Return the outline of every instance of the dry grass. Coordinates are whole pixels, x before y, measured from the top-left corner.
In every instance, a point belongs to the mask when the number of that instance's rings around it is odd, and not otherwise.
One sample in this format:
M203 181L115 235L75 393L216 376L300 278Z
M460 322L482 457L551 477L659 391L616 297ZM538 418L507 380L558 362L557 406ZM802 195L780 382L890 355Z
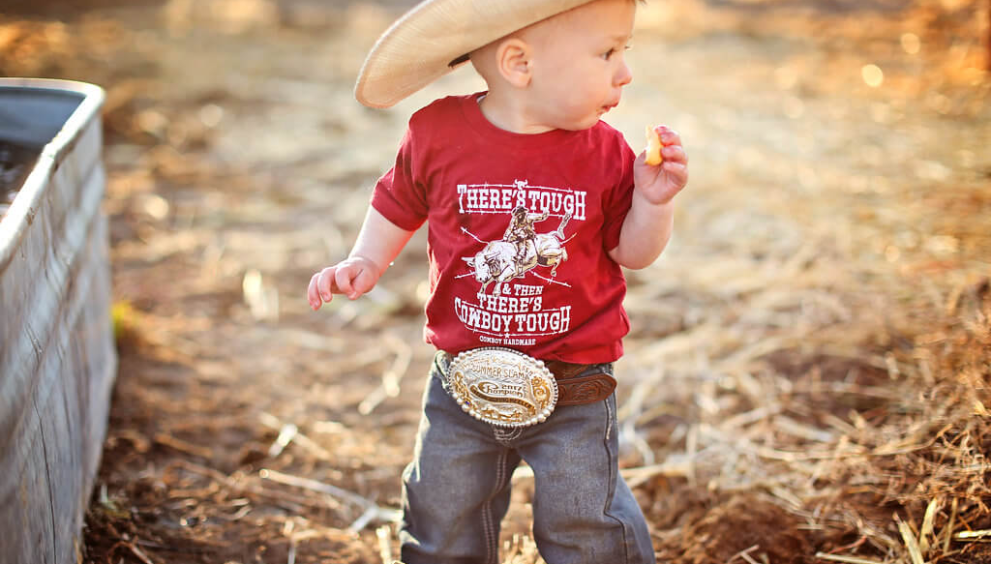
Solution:
M644 12L631 60L639 78L613 120L638 140L646 116L670 119L690 143L694 178L677 217L677 238L657 266L631 274L627 305L635 325L619 367L623 470L651 524L660 561L689 564L774 562L989 563L991 406L991 195L991 120L978 21L987 21L983 3L917 3L887 11L811 2L766 11L771 2L721 5L685 1ZM296 4L284 6L276 23L258 1L257 20L210 23L223 12L206 10L178 28L166 9L104 10L62 24L45 19L0 24L0 70L90 79L107 85L109 197L122 362L101 478L88 521L86 562L388 562L396 556L395 524L399 473L408 458L429 351L419 343L424 271L419 251L406 252L373 295L317 316L308 313L300 293L311 271L345 254L364 210L367 186L387 164L404 123L405 107L389 114L358 112L349 98L352 68L390 13L366 5L340 6L303 26ZM524 466L514 477L514 502L504 526L504 563L539 563L528 520L532 483ZM884 70L884 87L871 88L861 74L868 63ZM472 86L452 79L441 88ZM120 53L110 67L100 57Z

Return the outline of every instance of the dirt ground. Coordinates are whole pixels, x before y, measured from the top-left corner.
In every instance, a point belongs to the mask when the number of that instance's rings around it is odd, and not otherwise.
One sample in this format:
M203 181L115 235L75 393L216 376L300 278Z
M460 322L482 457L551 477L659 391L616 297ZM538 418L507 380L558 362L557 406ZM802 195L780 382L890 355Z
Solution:
M664 122L681 132L691 159L691 185L679 198L675 239L657 265L628 274L632 330L618 368L623 470L650 522L659 561L676 563L991 562L991 495L990 355L991 349L991 78L987 72L988 3L972 1L679 0L642 6L629 61L635 75L622 104L605 118L639 148L645 123ZM87 519L82 563L378 563L398 558L395 523L400 473L409 459L431 350L421 340L426 273L423 232L417 235L371 295L313 313L303 294L311 273L347 255L375 179L390 166L409 113L438 96L481 88L466 68L387 111L365 109L352 99L353 82L368 47L410 0L371 3L309 0L90 0L0 6L0 74L75 78L105 86L106 164L120 367L100 474ZM504 525L503 563L540 563L529 529L532 477L522 467L514 476L514 501Z

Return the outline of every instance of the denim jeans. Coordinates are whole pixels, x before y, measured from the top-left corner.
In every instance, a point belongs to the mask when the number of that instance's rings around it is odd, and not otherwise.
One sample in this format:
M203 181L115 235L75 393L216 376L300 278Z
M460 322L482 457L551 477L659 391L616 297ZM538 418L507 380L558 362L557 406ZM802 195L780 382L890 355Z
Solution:
M535 479L533 534L540 554L548 564L654 564L655 558L645 520L628 486L618 473L617 456L618 448L615 395L594 404L559 406L544 423L521 429L499 429L465 414L445 389L446 360L436 357L423 398L423 410L413 461L403 472L403 521L400 531L401 557L404 564L498 564L499 525L510 504L510 480L514 469L523 459L533 468Z

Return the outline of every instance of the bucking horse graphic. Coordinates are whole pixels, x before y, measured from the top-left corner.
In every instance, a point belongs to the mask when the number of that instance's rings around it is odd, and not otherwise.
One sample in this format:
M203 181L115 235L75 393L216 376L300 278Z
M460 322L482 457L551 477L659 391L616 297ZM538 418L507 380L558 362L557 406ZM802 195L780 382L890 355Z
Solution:
M480 293L484 293L489 283L495 282L494 295L501 295L502 284L514 279L523 277L528 272L538 266L551 268L550 276L555 276L558 265L569 258L564 245L571 238L565 239L564 229L573 215L569 212L563 217L556 231L538 234L534 231L533 224L545 220L549 214L532 214L523 206L513 209L512 218L503 239L486 243L483 249L471 257L461 257L473 269L475 278L481 285Z

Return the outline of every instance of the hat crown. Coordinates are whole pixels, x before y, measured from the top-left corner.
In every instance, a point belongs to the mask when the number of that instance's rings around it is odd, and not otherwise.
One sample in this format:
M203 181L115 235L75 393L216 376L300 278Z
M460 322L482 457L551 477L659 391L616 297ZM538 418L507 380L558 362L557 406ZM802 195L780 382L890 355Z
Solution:
M380 36L364 61L355 86L355 96L364 106L381 108L390 107L467 61L470 52L518 30L591 1L587 0L424 0L396 21Z

